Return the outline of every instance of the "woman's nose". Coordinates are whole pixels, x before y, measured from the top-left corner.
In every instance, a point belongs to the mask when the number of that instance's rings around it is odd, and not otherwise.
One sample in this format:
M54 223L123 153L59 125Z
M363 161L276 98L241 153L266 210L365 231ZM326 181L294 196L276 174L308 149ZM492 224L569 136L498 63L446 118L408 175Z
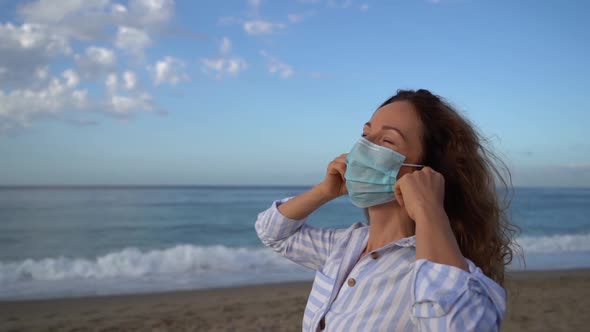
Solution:
M366 133L364 138L375 144L378 144L378 139L376 134L374 133Z

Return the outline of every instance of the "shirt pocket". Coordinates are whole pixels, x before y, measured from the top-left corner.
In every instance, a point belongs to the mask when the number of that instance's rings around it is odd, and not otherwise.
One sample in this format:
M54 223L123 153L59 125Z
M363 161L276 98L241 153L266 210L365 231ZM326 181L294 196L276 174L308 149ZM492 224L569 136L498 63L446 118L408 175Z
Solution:
M307 303L305 311L303 323L304 327L309 327L315 316L320 309L325 308L330 297L335 283L335 279L328 276L317 270L315 276L314 280Z

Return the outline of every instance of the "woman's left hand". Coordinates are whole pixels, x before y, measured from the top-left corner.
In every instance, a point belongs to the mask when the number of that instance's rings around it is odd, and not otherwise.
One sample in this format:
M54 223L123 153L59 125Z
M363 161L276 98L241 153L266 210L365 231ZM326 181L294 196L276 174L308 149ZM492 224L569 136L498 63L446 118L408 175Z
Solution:
M445 182L443 175L428 167L423 168L404 175L395 182L394 189L395 197L399 204L406 209L409 217L416 222L428 211L444 211L444 204Z

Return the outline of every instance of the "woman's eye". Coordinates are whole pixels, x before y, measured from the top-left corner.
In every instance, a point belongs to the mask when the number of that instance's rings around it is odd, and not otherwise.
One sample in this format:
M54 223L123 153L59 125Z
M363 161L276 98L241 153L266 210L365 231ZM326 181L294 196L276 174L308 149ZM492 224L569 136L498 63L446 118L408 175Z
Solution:
M394 145L393 141L385 139L384 142L390 144Z

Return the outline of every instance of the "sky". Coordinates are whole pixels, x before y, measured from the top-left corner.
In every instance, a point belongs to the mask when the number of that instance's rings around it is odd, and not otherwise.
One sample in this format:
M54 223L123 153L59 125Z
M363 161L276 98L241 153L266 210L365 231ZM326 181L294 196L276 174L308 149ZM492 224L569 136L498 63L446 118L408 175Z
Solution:
M0 0L0 185L312 185L322 180L329 161L350 150L376 107L399 89L427 89L445 98L471 121L508 166L515 186L590 187L590 98L590 19L590 1L365 0L231 0L223 1L137 0L60 0L14 1Z

